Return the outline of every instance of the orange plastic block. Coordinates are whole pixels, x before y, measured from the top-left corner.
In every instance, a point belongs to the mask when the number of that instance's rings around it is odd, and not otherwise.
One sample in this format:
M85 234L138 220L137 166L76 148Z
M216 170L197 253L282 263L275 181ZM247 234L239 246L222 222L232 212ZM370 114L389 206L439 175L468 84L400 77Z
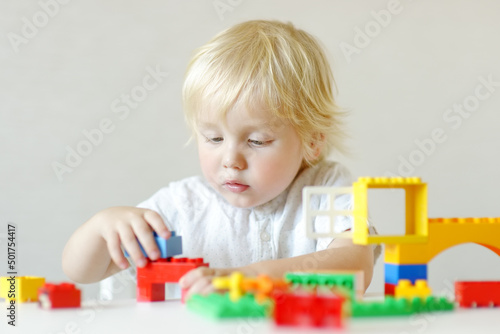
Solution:
M427 263L438 254L447 249L459 244L472 242L486 247L500 256L500 218L436 218L428 220L429 235L427 244L386 244L385 249L385 262L396 264L418 264Z
M278 289L286 289L290 285L283 280L274 280L265 275L260 275L255 278L247 278L240 272L233 272L229 277L217 277L212 280L212 283L215 288L220 289L229 290L229 297L231 301L236 302L244 295L248 293L255 293L255 299L258 303L262 303L268 298L269 298L272 292Z
M268 276L264 275L260 275L256 278L248 278L242 281L242 286L243 290L247 293L251 292L255 293L255 298L258 303L262 303L265 299L270 297L273 291L284 290L288 288L289 284L282 279L278 280L273 280Z
M353 190L354 206L353 211L354 221L353 242L361 245L387 243L397 244L404 243L426 243L428 236L427 209L427 185L421 182L420 178L416 177L405 178L401 177L360 177L357 182L353 182ZM405 190L406 213L406 234L402 236L382 235L370 235L368 228L368 188L399 188Z
M404 298L408 299L413 300L414 297L418 297L424 300L431 295L432 291L428 286L426 280L422 280L420 279L416 280L415 285L412 285L411 280L401 279L398 284L395 288L394 293L395 298Z

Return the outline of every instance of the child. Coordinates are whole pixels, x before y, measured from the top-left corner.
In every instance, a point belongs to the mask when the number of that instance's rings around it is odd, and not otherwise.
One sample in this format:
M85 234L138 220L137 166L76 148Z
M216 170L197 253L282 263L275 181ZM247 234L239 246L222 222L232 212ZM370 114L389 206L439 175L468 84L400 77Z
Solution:
M115 207L101 211L80 227L69 240L63 252L63 268L68 277L80 283L97 282L129 266L120 246L130 254L133 262L141 268L147 262L139 248L138 240L153 261L160 256L151 231L156 231L161 237L168 238L171 230L183 236L183 256L204 258L211 268L200 268L187 273L180 281L181 287L189 289L189 293L211 291L211 277L228 274L237 269L248 275L265 274L278 277L291 270L352 269L365 271L365 288L371 280L374 260L373 248L352 244L351 240L327 238L313 240L306 237L306 227L302 217L302 189L306 186L351 186L349 172L338 163L324 160L334 148L340 150L342 136L340 114L333 98L332 91L334 83L328 62L318 42L307 33L289 24L272 21L250 21L235 26L219 34L198 50L188 66L183 92L183 98L186 117L197 141L200 162L204 177L194 177L172 183L136 207ZM349 217L336 221L337 233L353 227ZM341 210L351 207L351 197L346 195L335 201ZM314 205L323 207L327 204L319 201Z

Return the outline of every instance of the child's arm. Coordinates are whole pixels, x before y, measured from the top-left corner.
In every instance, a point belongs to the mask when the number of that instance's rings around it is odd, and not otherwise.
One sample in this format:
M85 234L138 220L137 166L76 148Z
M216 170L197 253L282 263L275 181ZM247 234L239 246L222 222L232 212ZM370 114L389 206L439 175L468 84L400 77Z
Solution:
M237 270L248 276L254 276L260 274L265 274L272 277L278 278L282 278L286 272L306 270L308 271L321 270L333 270L337 269L348 270L362 270L364 273L364 285L365 291L372 279L374 261L373 246L368 246L354 245L350 239L336 239L330 243L326 250L316 252L300 256L275 260L270 260L254 263L244 267L227 269L199 268L188 273L181 279L180 283L182 288L189 289L189 294L196 293L206 293L214 290L211 286L211 279L215 276L225 275Z
M99 281L119 271L128 267L128 263L122 251L121 246L128 252L136 265L140 267L145 265L145 258L140 249L137 239L140 241L149 257L154 260L158 258L160 254L152 233L153 229L159 236L166 238L170 237L170 233L158 213L151 210L133 207L113 207L99 212L76 230L67 243L63 251L62 264L65 274L71 279L80 283L91 283Z

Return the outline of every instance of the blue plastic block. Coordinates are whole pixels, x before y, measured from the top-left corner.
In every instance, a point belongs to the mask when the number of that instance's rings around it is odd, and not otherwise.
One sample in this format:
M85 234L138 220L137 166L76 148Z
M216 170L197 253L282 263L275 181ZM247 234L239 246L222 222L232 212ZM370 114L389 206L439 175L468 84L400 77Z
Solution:
M154 237L157 245L161 253L160 258L166 258L171 257L182 254L182 237L175 234L175 231L171 231L171 236L168 240L158 236L156 232L154 232ZM148 258L147 254L140 243L140 248L144 256ZM130 256L125 250L125 256L128 257Z
M427 279L427 264L401 264L401 265L389 263L385 263L385 283L396 284L397 286L399 279L408 279L414 284L417 279Z
M172 230L172 236L167 240L157 236L154 236L161 253L161 258L165 258L172 257L177 255L181 255L183 251L182 248L182 236L176 236Z

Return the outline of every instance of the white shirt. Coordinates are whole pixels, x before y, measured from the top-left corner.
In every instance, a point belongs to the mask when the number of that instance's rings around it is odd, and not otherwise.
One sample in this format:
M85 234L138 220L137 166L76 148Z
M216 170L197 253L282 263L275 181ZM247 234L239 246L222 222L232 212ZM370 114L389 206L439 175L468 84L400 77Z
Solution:
M306 235L306 225L302 218L302 189L306 186L327 186L344 187L352 185L351 176L347 169L338 163L330 161L323 161L312 167L304 169L295 179L289 187L274 199L262 205L251 208L238 208L231 205L201 177L192 177L171 183L157 192L149 199L139 204L138 207L151 209L159 213L169 229L182 236L184 257L201 257L213 267L218 268L237 267L260 261L298 256L326 249L333 238L325 238L317 240L309 239ZM339 233L352 227L352 217L339 217L335 223L335 232ZM341 209L352 209L352 195L343 195L336 198L335 207ZM317 209L326 207L322 198L320 202L316 201Z

